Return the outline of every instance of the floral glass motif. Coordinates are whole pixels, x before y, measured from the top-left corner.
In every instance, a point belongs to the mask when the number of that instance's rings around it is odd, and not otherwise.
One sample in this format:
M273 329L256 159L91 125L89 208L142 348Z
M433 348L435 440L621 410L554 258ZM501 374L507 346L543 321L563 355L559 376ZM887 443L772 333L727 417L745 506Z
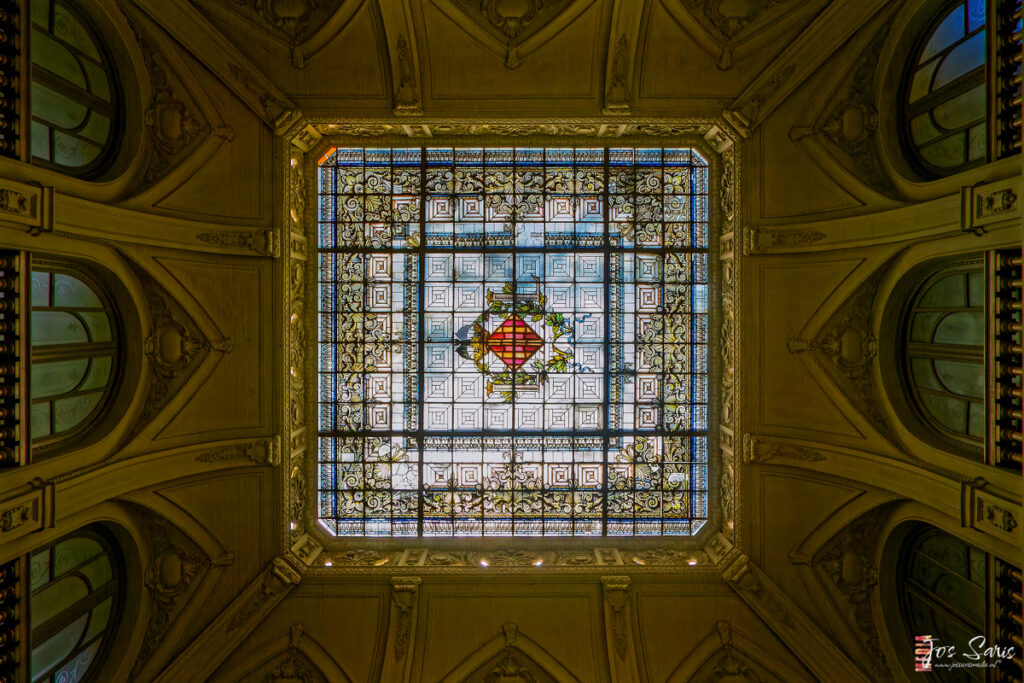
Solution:
M319 523L338 536L509 536L690 535L707 520L707 282L707 163L691 149L457 148L331 149L319 163Z

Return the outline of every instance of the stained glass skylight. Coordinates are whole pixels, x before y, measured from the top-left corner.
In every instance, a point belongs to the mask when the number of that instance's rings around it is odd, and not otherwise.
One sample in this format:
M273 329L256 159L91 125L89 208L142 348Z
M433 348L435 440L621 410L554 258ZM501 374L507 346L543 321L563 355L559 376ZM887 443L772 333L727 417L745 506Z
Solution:
M707 520L708 237L707 164L694 150L679 148L473 148L331 149L319 164L319 523L337 536L609 536L694 534Z

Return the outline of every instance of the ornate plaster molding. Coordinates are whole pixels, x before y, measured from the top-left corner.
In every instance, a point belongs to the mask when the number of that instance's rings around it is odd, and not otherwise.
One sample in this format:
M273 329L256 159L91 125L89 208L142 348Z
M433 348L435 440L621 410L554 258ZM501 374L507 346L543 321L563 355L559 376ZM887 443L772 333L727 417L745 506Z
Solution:
M53 188L48 186L37 186L0 178L0 224L11 223L25 230L31 235L36 236L44 232L52 232L54 223L53 212Z
M155 680L164 683L186 680L206 680L266 616L301 581L301 574L295 566L282 555L274 559L253 582L242 591L229 606L218 615L174 660L169 663Z
M865 682L869 680L860 670L817 626L810 618L799 609L781 589L777 586L745 555L737 555L722 576L743 600L747 603L817 678L830 681L838 667L847 674L845 680Z
M418 593L421 582L420 576L392 576L391 583L391 593L390 614L382 675L380 680L399 681L409 681L412 659L410 655L413 649L418 602Z
M610 672L613 683L626 683L640 680L638 663L636 659L636 650L634 645L629 591L631 580L628 576L602 576L601 581L603 586L605 627Z

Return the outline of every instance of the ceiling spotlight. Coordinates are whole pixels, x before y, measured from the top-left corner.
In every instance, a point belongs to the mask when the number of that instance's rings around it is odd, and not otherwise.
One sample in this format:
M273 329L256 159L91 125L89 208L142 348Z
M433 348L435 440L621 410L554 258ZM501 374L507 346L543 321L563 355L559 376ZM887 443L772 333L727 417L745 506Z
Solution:
M698 563L696 559L691 559L688 561L688 565L691 566L696 566Z
M480 565L483 567L488 567L489 565L487 561L483 559L481 560L480 561Z
M539 567L543 565L543 559L538 559L533 565Z
M324 562L324 566L327 567L331 567L333 566L333 562L329 559Z

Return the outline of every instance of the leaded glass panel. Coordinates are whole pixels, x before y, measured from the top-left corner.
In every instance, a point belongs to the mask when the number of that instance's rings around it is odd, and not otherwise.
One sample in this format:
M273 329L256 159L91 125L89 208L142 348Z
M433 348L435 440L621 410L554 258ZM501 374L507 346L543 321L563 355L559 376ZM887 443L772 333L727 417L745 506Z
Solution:
M381 149L333 148L319 164L319 520L328 531L341 536L620 535L688 535L697 531L707 519L707 426L708 322L707 163L690 149L469 148Z

